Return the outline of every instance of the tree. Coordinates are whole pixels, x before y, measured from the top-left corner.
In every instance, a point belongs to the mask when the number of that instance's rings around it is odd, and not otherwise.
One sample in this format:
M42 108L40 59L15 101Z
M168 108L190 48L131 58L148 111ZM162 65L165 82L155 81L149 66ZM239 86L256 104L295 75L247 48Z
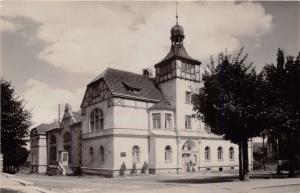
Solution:
M5 166L17 166L26 160L27 156L25 149L21 147L25 145L25 139L28 135L29 132L28 129L31 124L31 113L25 109L24 104L24 100L15 94L14 88L12 87L11 83L1 78L0 82L1 86L1 152L3 155L4 163L4 169L6 168Z
M297 150L300 144L299 140L300 130L300 59L300 52L296 59L291 56L285 58L283 50L278 49L277 58L277 65L272 64L266 65L261 73L264 78L265 84L265 97L269 99L265 102L265 108L268 114L267 119L268 128L267 132L272 138L277 139L280 143L282 149L282 144L287 144L286 152L289 159L289 176L294 176L294 172L296 161L296 155L300 153Z
M248 157L248 140L253 137L258 136L264 128L263 123L263 118L265 115L262 108L260 94L262 86L262 80L261 76L257 76L251 64L246 66L245 62L247 55L242 55L243 49L241 49L239 53L234 57L226 53L220 53L218 56L217 66L216 67L213 58L208 65L210 72L204 76L204 87L200 89L198 93L193 93L193 110L196 112L194 116L205 122L210 128L210 132L221 136L230 141L239 145L239 176L240 180L246 180L249 178Z

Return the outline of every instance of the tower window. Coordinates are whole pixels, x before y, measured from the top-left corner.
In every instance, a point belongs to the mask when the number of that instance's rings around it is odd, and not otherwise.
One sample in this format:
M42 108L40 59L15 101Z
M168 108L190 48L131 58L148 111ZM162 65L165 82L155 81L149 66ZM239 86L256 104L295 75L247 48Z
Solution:
M185 117L185 129L191 129L191 116L187 115Z
M187 103L191 103L191 92L187 91L186 90L185 97L185 102Z
M154 113L152 114L153 120L153 128L161 128L161 114L159 113Z
M182 71L183 72L191 74L195 74L195 66L192 64L186 63L184 62L183 61L181 65Z

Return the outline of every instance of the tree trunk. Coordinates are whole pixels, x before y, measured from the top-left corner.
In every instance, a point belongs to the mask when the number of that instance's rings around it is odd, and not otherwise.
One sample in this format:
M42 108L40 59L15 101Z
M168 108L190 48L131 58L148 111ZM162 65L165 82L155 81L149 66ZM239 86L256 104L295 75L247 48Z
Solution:
M244 139L239 142L239 180L242 181L248 181L249 179L249 169L248 152L248 140L246 139Z
M243 181L241 180L243 180L243 175L244 177L243 172L243 157L242 144L242 140L241 140L238 145L239 145L239 180Z
M246 139L241 143L243 143L242 147L243 155L243 181L248 181L249 179L249 166L248 151L248 140Z
M293 142L295 142L293 137L291 136L290 135L289 142L289 146L287 147L291 147L289 149L289 177L295 177L295 171L294 173L295 166L296 154L295 156L296 152L295 151L296 147L295 144L297 144Z

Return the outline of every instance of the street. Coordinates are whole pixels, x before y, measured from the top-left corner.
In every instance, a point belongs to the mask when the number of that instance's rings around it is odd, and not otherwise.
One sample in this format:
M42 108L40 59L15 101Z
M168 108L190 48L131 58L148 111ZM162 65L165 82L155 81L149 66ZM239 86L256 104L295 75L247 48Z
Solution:
M152 192L161 193L171 193L180 192L191 193L195 192L208 193L286 193L300 193L300 178L268 179L252 179L247 182L239 182L234 174L222 174L218 173L214 174L204 173L200 174L186 175L158 175L140 176L121 178L105 178L97 176L50 176L27 174L19 174L13 177L33 183L32 187L38 187L52 192L73 193L123 193L127 192L148 193ZM10 188L16 188L17 186L10 187L3 183L1 187ZM20 189L25 191L27 189Z

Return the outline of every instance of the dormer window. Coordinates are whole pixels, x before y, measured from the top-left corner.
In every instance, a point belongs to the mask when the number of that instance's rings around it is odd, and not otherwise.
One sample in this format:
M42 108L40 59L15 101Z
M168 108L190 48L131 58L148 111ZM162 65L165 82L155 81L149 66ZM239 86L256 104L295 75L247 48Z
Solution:
M127 91L135 93L139 93L141 90L141 88L137 88L133 86L128 84L129 83L122 82L122 83L126 89Z

